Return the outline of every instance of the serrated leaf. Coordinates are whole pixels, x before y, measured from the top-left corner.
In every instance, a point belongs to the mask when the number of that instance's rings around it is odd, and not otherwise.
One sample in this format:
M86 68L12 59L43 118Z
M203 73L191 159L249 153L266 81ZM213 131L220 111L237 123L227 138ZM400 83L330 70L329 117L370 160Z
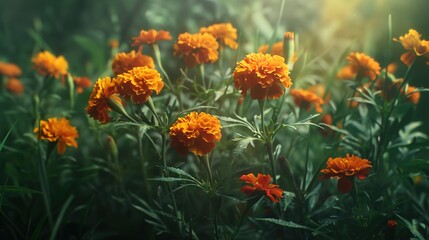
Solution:
M198 182L198 180L193 177L193 176L181 169L172 167L165 167L165 169L171 172L175 173L179 175L183 175L196 182Z
M406 226L414 236L415 237L420 240L425 240L425 239L417 229L415 229L414 225L406 219L400 216L399 214L395 214Z
M193 182L192 180L184 178L180 178L166 177L162 177L158 178L151 178L147 180L153 181L170 182L185 181L189 182Z
M255 218L255 220L269 222L282 226L286 227L295 228L311 230L314 230L310 228L293 222L291 221L285 221L280 219L270 218Z

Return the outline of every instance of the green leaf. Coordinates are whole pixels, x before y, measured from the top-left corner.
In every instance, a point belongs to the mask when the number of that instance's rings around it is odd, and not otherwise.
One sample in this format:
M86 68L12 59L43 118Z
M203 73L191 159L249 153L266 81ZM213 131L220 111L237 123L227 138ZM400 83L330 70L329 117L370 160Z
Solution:
M0 151L1 151L6 141L12 130L16 124L16 121L15 121L12 126L9 130L5 137L3 139L1 143L0 144Z
M183 170L178 168L170 167L165 167L165 169L171 172L175 173L179 175L183 175L196 182L198 182L198 180L194 178L194 177Z
M314 231L315 230L308 227L295 223L291 221L285 221L280 219L270 218L255 218L255 220L268 222L276 224L281 226L293 228L303 229L312 230Z
M55 238L61 223L64 217L64 215L69 206L74 198L74 195L71 195L66 201L63 205L54 226L52 230L52 233L50 237L50 240L54 240Z
M413 224L406 219L402 217L398 214L395 214L406 226L414 236L415 237L420 240L425 240L425 239L421 234L414 226Z
M5 186L0 186L0 192L20 193L26 194L24 193L30 193L41 194L42 192L35 190L23 187L10 185L3 185Z
M159 177L161 178L151 178L147 180L153 181L170 182L184 181L191 182L195 182L189 179L183 178L164 177Z

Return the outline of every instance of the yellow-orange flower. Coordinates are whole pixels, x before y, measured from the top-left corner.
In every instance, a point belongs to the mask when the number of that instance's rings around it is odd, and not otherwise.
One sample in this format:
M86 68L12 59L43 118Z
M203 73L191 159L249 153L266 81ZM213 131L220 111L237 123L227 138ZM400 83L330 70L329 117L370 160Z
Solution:
M249 184L251 184L251 186L247 185L243 186L240 190L240 191L249 196L255 195L256 194L261 193L268 197L272 202L279 202L279 198L283 198L283 190L277 185L269 183L271 182L271 176L268 174L266 175L258 173L257 177L252 173L245 175L240 176L240 180L244 181Z
M316 111L316 112L321 113L323 110L321 106L324 102L323 99L314 93L310 91L301 89L293 89L289 92L294 99L295 104L300 107L305 109L308 111L310 110L312 105L313 105Z
M117 75L128 71L134 68L135 67L141 67L146 66L150 68L155 68L154 62L152 58L149 56L144 55L139 52L132 50L131 52L127 53L123 52L116 54L112 63L112 69L115 75Z
M337 77L341 79L352 79L357 77L359 78L367 77L371 80L375 80L380 73L381 68L378 62L363 53L353 52L347 56L347 60L350 64L348 66L344 67L338 72Z
M202 112L200 113L192 112L183 118L179 118L170 128L170 139L172 147L181 155L185 155L190 152L196 155L201 156L208 154L214 149L216 142L219 142L221 138L221 126L219 120L215 116Z
M408 52L405 53L401 55L400 60L409 67L411 64L417 56L421 56L425 55L425 57L429 59L429 41L423 40L420 39L421 35L415 30L413 29L409 29L409 32L403 36L400 36L399 39L395 38L393 40L401 43L402 45ZM428 59L427 64L429 64L429 60Z
M50 52L48 51L42 51L37 54L32 60L34 69L41 75L44 76L50 76L55 78L64 77L68 72L68 63L64 57L62 56L57 57Z
M185 65L188 67L192 67L198 64L212 63L218 61L218 51L219 45L213 35L206 33L198 33L194 34L185 33L178 35L178 39L174 46L174 56L184 56Z
M133 41L132 46L136 46L146 44L150 45L158 42L163 40L168 41L172 39L172 38L169 32L167 31L162 30L158 31L153 29L151 29L147 31L145 30L141 30L139 36L135 37L132 38Z
M237 29L233 27L234 26L230 23L220 23L218 24L214 24L207 27L204 27L200 28L199 32L202 33L208 33L214 36L215 38L220 44L222 46L226 45L233 49L237 49L238 47L238 43L236 42L237 38Z
M15 78L9 78L7 81L6 85L6 89L10 92L16 95L21 95L24 91L24 86L20 80Z
M280 41L273 44L270 53L272 55L276 55L284 57L283 48L283 41ZM258 50L258 52L266 54L268 51L269 45L267 44L263 44L265 45L260 46Z
M233 74L235 80L234 84L237 89L241 90L241 95L246 96L248 89L252 98L253 99L276 99L283 95L284 91L281 86L288 89L292 84L289 74L288 68L284 61L284 58L279 56L271 56L270 54L252 53L246 56L242 61L238 62Z
M323 179L335 177L339 178L337 185L338 190L343 193L347 193L351 191L352 187L352 183L350 179L355 176L359 179L362 180L367 177L372 166L368 160L352 155L347 154L346 157L329 158L327 161L327 167L320 172L324 174L319 178Z
M4 62L0 62L0 75L2 75L8 77L17 77L21 75L22 73L21 68L15 64L11 63Z
M92 83L92 82L89 78L85 77L78 77L74 76L73 79L73 81L75 85L77 93L82 93L83 91L83 89L87 89L87 88L91 87Z
M78 146L76 139L79 137L77 129L74 126L70 125L70 121L65 118L49 118L47 121L43 120L40 121L40 137L39 134L39 129L37 126L34 130L35 135L43 140L47 140L51 142L57 142L57 150L58 154L63 154L65 151L67 146L71 146L77 148Z
M101 123L106 123L110 121L110 118L107 112L112 110L109 106L108 101L114 101L122 105L122 101L119 96L116 92L116 88L115 83L110 77L105 77L97 80L94 85L88 104L86 111L91 117L97 120Z
M129 71L118 75L115 80L117 88L119 94L127 99L132 99L135 103L140 104L145 103L154 90L158 95L164 86L164 84L158 71L156 69L145 67L136 67Z

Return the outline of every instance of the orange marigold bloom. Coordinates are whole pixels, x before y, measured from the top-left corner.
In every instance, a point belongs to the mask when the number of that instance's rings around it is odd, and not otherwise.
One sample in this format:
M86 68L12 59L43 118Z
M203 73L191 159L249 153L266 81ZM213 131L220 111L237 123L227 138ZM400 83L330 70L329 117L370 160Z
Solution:
M399 39L395 38L393 40L401 43L402 45L408 52L405 53L401 55L400 60L409 67L411 64L414 60L416 56L421 56L425 55L425 57L429 58L429 41L423 40L420 39L421 35L415 30L413 29L409 29L409 32L403 36L400 36ZM429 64L429 60L428 59L427 64Z
M214 24L207 27L204 27L200 28L199 32L202 33L208 33L214 36L217 41L223 46L225 45L228 46L233 49L237 49L238 47L238 43L236 42L237 38L237 29L233 27L234 26L230 23L221 23L217 24Z
M20 80L15 78L9 78L7 81L6 85L6 89L10 92L16 95L21 95L24 91L24 86Z
M162 30L158 31L153 29L151 29L147 31L141 29L139 36L135 37L132 38L133 41L132 46L136 46L146 44L150 45L158 42L163 40L168 41L172 39L172 38L169 32L167 31Z
M324 102L323 99L314 93L310 91L301 89L292 89L290 92L294 99L295 104L302 108L306 109L308 112L311 108L311 105L313 105L316 111L316 112L321 113L323 110L321 106Z
M283 57L284 57L283 48L283 41L279 41L279 42L274 43L271 48L270 54L273 55L277 55ZM260 46L258 50L259 53L264 53L265 55L268 51L269 45L267 44L263 44L265 45Z
M351 191L352 187L352 183L350 179L355 176L361 180L365 179L367 177L372 166L368 160L352 155L347 154L345 158L341 157L333 158L328 159L326 168L321 170L324 175L321 176L321 180L322 179L337 177L339 178L337 185L338 190L343 193L347 193Z
M350 64L348 66L344 67L338 72L337 77L341 79L352 79L358 77L360 78L365 77L369 77L370 80L375 80L377 76L380 72L381 67L380 67L379 63L372 58L363 53L353 52L347 56L347 60Z
M270 54L252 53L246 56L242 61L238 62L233 74L235 88L241 90L241 95L246 96L248 89L250 92L252 99L265 99L266 97L269 99L276 99L283 95L284 91L281 86L288 89L292 84L289 74L288 66L284 63L284 58L279 56L271 56Z
M0 62L0 75L2 75L7 77L11 77L11 78L20 76L22 73L22 71L20 67L15 64L11 63L4 62Z
M118 75L116 79L117 92L128 100L132 98L133 101L138 104L142 104L145 103L154 90L158 95L164 86L164 84L159 73L156 69L149 68L146 66L142 67L136 67L129 71Z
M196 155L201 156L208 154L215 148L215 142L219 142L221 138L221 126L219 120L215 116L202 112L200 113L192 112L183 118L179 118L170 128L170 138L171 144L176 151L182 155L186 155L189 151Z
M114 81L112 81L110 77L105 77L97 80L94 85L86 110L89 115L93 118L97 120L101 123L106 123L110 121L110 118L107 112L112 110L109 106L108 101L114 101L122 105L122 101L119 96L116 92L116 86Z
M154 62L152 58L152 57L144 55L139 52L132 50L131 52L127 53L123 52L116 54L112 63L112 69L115 75L119 75L120 74L128 71L134 68L135 67L141 67L146 66L150 68L155 68Z
M55 78L64 77L68 72L68 63L64 57L62 56L57 57L50 52L48 51L42 51L37 54L32 60L34 69L41 75L44 76L50 76Z
M192 67L198 64L202 64L211 62L212 63L218 61L218 51L219 45L213 35L206 33L199 33L195 34L183 33L178 36L178 40L174 45L174 54L175 56L179 55L184 57L185 63L187 67Z
M271 177L268 173L267 175L262 174L258 174L256 178L253 173L249 173L251 174L243 175L239 178L252 186L246 185L241 188L241 192L245 193L246 195L251 196L259 193L264 194L273 202L279 202L279 198L283 198L283 190L277 185L269 183L271 182Z
M77 93L82 93L83 91L83 89L87 89L87 88L91 87L92 83L92 82L89 78L85 77L78 77L74 76L73 79L74 85L75 83Z
M420 92L415 92L416 88L417 87L412 86L408 86L406 93L407 100L414 104L418 104L420 97ZM401 93L405 92L404 91L402 88Z
M57 150L58 154L63 154L65 151L67 146L71 146L77 148L78 146L76 139L79 136L76 127L70 125L70 121L65 118L49 118L47 121L43 120L40 121L40 137L39 134L39 129L37 126L34 130L34 132L38 138L52 142L57 142Z

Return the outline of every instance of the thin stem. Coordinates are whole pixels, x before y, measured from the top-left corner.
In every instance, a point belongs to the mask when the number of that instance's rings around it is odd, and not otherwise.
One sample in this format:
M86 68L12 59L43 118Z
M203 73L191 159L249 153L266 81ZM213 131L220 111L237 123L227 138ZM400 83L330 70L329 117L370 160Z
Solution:
M142 175L144 186L144 191L149 197L151 194L150 187L148 183L147 172L147 170L145 164L145 160L143 150L143 135L144 133L139 128L137 134L138 148L138 152L141 163L142 171Z
M309 153L310 143L310 126L308 126L308 137L306 153L306 158L305 162L304 171L303 180L301 188L302 190L300 191L305 191L306 187L306 182L308 170Z
M204 155L202 158L203 164L207 171L209 179L211 185L213 185L213 178L210 165L208 157L208 155Z
M205 81L205 71L204 64L200 64L199 66L201 77L202 84L204 88L205 92L207 89Z
M166 80L166 84L169 89L169 90L174 91L172 84L170 80L169 76L163 67L161 59L161 53L159 47L160 46L156 43L152 44L155 59L159 68L161 72L164 76Z

